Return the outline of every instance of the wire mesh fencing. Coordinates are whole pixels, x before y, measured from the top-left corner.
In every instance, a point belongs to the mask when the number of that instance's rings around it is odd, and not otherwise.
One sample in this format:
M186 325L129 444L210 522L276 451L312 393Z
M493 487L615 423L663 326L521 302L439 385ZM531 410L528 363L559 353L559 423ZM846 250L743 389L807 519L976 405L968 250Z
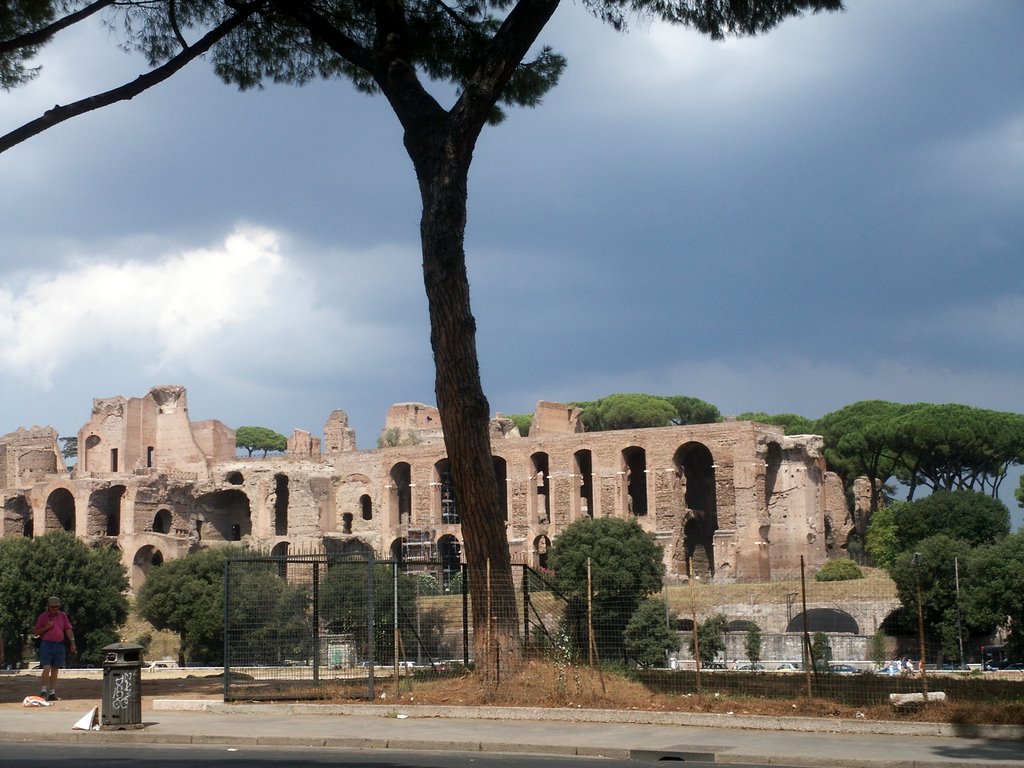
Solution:
M901 602L893 583L883 571L866 568L864 578L820 582L797 565L786 577L763 582L722 583L698 578L665 584L655 594L630 594L628 589L601 592L589 583L567 584L547 572L517 565L513 573L525 657L543 662L604 670L642 683L653 692L674 696L713 693L739 696L828 699L852 705L887 703L890 693L944 692L955 697L994 700L1018 699L1024 691L1022 675L981 673L987 638L960 637L953 656L947 630L924 626ZM225 700L376 698L386 687L459 675L473 668L472 589L464 569L453 571L450 563L379 560L323 553L229 559L225 573Z

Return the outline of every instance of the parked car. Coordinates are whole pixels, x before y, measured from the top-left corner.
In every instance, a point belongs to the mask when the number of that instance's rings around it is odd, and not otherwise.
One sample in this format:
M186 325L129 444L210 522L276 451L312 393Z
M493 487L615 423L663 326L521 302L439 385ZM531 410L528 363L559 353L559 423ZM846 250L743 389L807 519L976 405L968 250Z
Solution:
M1024 670L1024 662L1015 662L1007 665L1002 668L1005 671L1020 671Z
M735 666L737 671L749 671L760 672L765 671L765 667L759 663L748 663L744 664Z
M876 670L875 674L885 676L898 676L901 672L901 666L899 661L894 660L888 663Z
M800 671L800 665L789 662L783 662L778 665L773 671L777 672L786 673L796 672Z
M701 670L708 670L717 671L726 670L727 668L725 664L720 662L709 662L701 665Z
M831 664L828 668L828 672L836 674L858 674L862 671L848 664Z

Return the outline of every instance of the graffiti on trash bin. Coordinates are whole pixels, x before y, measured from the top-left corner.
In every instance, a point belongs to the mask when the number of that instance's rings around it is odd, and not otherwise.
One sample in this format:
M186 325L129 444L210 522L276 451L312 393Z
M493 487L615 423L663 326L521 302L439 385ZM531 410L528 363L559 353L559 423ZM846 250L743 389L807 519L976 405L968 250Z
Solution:
M111 703L112 708L117 709L124 709L128 706L132 693L132 676L125 674L116 677Z

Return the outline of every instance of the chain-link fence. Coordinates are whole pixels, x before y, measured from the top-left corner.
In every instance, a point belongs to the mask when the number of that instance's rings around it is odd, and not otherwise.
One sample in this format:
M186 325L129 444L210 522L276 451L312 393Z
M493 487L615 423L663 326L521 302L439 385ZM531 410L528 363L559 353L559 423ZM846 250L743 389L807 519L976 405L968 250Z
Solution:
M513 569L526 658L618 671L655 692L673 695L714 693L761 697L825 698L852 705L887 703L890 693L941 691L960 699L1008 701L1024 694L1024 675L982 672L990 638L959 637L953 645L942 627L927 627L902 605L894 584L882 570L864 568L864 578L820 582L797 565L787 577L764 582L720 583L698 579L667 584L655 595L629 595L627 590L605 593L589 581L567 584L549 573L517 565ZM375 698L381 686L462 674L474 664L471 613L472 590L464 570L452 571L450 563L384 561L325 554L231 559L225 573L225 700Z

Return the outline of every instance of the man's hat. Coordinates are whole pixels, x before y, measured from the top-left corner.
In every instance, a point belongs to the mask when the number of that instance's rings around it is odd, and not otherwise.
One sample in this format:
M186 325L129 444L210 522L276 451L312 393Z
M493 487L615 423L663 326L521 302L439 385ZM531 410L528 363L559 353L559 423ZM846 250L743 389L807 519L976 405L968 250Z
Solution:
M47 607L54 606L59 607L61 606L61 602L60 598L54 596L49 598L47 602Z

